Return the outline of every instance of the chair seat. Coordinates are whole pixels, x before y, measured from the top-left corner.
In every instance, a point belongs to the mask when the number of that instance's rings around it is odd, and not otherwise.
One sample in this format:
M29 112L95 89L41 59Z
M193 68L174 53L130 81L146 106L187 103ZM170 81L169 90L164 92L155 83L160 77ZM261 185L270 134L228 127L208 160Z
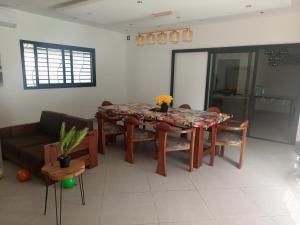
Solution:
M220 132L217 137L216 145L240 145L242 143L242 139L240 135L235 133L229 132Z
M124 129L121 125L117 125L109 122L105 122L104 125L103 129L105 134L107 135L116 134L120 134L124 133Z
M190 141L185 138L180 137L168 136L167 139L166 147L167 147L166 151L175 151L186 150L190 149Z
M147 130L145 130L137 128L137 129L134 130L133 135L133 141L137 142L140 141L148 141L155 140L155 133L151 131Z

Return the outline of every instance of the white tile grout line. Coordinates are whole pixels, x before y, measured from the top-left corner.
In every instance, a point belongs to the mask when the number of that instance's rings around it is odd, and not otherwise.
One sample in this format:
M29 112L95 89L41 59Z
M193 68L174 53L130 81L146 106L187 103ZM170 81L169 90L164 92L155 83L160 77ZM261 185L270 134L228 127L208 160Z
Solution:
M149 174L145 174L146 176L147 182L149 186L150 193L152 198L153 203L156 214L156 219L158 222L158 224L160 224L160 220L159 215L158 208L157 206L154 198L154 194L153 194L150 182L148 175Z
M205 200L202 196L199 189L198 189L196 185L193 181L189 175L188 178L189 179L196 190L196 191L199 195L199 196L203 201L205 206L212 217L212 220L216 222L216 223L220 225L220 224L217 220L212 212L208 206L206 201ZM201 165L199 168L194 168L194 170L198 170L201 169Z

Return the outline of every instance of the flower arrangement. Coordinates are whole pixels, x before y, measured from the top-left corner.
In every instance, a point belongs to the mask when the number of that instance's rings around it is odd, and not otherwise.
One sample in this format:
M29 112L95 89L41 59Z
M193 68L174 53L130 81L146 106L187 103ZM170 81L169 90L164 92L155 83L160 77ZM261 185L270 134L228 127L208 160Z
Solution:
M172 96L166 95L159 95L161 96L157 96L156 99L156 104L160 106L164 103L169 104L171 103L173 99Z
M166 95L159 95L161 96L157 96L156 99L156 104L160 106L161 107L160 111L166 113L168 112L168 108L169 106L167 105L171 103L173 99L172 96Z

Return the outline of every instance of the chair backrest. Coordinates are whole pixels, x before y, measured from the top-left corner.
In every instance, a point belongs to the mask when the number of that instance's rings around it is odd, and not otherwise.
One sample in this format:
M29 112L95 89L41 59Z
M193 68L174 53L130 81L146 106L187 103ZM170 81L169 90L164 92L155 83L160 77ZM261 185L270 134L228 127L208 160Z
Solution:
M106 100L102 102L101 106L106 106L113 105L110 101L106 101Z
M191 109L191 106L188 104L183 104L178 107L180 108L187 109Z
M219 107L212 106L212 107L207 108L206 112L207 111L208 112L212 112L221 113L221 111Z

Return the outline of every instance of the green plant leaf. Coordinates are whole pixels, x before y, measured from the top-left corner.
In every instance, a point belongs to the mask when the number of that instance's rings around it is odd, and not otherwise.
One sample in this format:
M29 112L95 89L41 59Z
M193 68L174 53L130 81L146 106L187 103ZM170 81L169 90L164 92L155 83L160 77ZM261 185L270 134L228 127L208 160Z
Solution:
M60 141L62 141L65 136L65 122L63 122L61 126L60 135Z
M78 145L80 144L87 134L89 130L88 128L85 128L81 130L76 130L75 126L66 133L65 132L65 125L63 125L61 129L61 133L60 146L61 154L65 156L69 154L70 151Z

